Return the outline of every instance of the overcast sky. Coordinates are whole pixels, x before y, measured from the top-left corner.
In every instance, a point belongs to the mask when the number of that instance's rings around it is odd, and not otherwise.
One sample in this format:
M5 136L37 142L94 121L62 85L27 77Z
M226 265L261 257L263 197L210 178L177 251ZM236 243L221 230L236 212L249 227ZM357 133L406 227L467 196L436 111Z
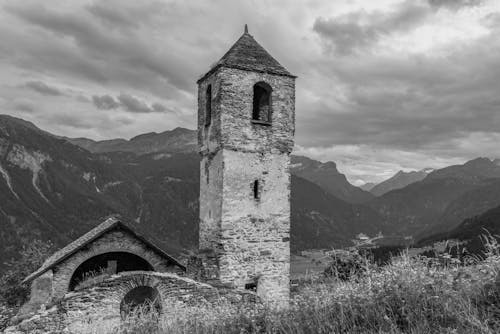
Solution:
M296 152L324 161L333 160L354 184L385 179L399 170L411 170L460 163L477 156L500 157L500 0L374 0L244 1L226 0L204 1L17 1L0 0L0 112L23 118L52 133L74 137L86 136L93 139L128 138L146 132L160 132L180 126L195 129L196 79L219 59L243 32L243 26L247 22L251 34L292 73L297 75L297 117Z

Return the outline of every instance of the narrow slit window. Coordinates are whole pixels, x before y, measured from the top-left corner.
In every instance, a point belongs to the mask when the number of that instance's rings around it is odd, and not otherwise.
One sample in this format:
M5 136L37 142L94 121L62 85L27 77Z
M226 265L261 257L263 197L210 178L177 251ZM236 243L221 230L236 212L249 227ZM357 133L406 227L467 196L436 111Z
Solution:
M252 283L247 283L245 284L245 288L246 290L255 291L253 292L257 291L257 284L256 282L250 282Z
M211 124L212 112L212 90L211 85L208 85L206 92L206 96L205 117L205 126L209 126Z
M271 123L271 94L272 90L270 86L264 82L260 82L255 84L253 90L253 101L252 120L264 123Z
M260 187L259 180L255 180L253 183L253 196L255 200L259 200L260 198Z

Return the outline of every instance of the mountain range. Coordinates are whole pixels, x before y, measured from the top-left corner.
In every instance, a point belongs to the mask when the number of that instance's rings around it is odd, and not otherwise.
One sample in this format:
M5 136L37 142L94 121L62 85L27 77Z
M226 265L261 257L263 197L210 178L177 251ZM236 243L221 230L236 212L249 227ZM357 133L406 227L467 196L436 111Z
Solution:
M361 189L350 184L344 174L342 174L338 171L335 163L331 161L324 163L302 156L292 156L291 163L291 172L296 175L301 177L320 186L335 196L348 202L355 203L360 203L367 202L375 197L369 192Z
M177 254L197 246L199 175L199 157L196 151L196 131L179 128L169 131L141 135L128 140L121 139L101 141L79 138L74 139L55 136L38 128L34 124L9 116L0 115L0 251L0 263L17 255L22 245L34 239L50 240L57 246L61 246L91 229L106 215L119 213L135 221L139 230L152 238L167 251ZM500 161L481 158L430 172L398 173L384 186L387 191L378 196L350 184L333 162L320 162L303 156L292 156L291 216L291 242L293 251L315 248L344 247L359 233L374 235L380 232L387 236L412 237L416 240L434 240L432 236L446 236L457 229L478 234L482 225L490 226L500 209L486 215L489 211L500 206ZM463 237L466 232L453 234Z
M99 142L79 138L75 139L62 138L41 130L31 123L9 116L0 116L0 245L0 263L17 255L22 245L34 239L50 240L57 246L62 246L89 230L106 215L119 213L135 221L139 230L152 238L163 248L175 254L197 247L199 175L199 155L194 152L194 130L176 129L162 133L136 137L128 141L118 140ZM377 233L383 221L374 210L361 204L347 202L314 183L294 174L291 187L292 215L291 243L294 251L310 248L341 247L347 245L354 236L361 232ZM347 181L343 175L337 179L340 189L358 191L353 186L342 184ZM302 167L301 172L312 178L312 174ZM335 169L329 169L330 176L339 173ZM345 196L352 196L348 192L344 191ZM169 150L170 143L174 149Z
M428 168L418 171L411 171L409 172L399 171L394 175L390 178L380 183L374 185L367 190L375 196L380 196L392 190L399 189L403 188L410 184L423 180L429 173L434 170L430 168Z
M178 127L170 131L166 131L161 133L157 133L153 132L139 135L128 140L122 139L117 139L98 141L85 138L64 138L73 144L81 147L93 153L120 152L132 152L139 155L148 153L168 151L169 152L195 152L197 148L197 140L196 131Z

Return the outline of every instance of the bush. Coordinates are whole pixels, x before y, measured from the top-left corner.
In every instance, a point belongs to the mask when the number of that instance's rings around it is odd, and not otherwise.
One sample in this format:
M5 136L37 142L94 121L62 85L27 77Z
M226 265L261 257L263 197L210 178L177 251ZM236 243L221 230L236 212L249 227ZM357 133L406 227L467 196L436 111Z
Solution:
M368 263L367 259L362 256L355 250L351 251L337 251L331 255L332 259L329 265L324 271L324 275L329 278L336 278L341 280L346 281L365 272L367 267Z
M11 260L5 263L6 269L5 274L0 277L0 298L8 307L20 307L29 297L29 286L21 283L26 277L41 266L43 262L53 251L53 245L49 242L44 242L40 240L34 240L30 241L26 241L20 253L20 258L15 260Z

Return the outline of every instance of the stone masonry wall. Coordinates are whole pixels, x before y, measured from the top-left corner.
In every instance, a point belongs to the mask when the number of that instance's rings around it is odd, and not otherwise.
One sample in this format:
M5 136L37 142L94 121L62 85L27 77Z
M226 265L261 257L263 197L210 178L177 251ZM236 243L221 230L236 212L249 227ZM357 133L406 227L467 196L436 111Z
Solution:
M21 314L26 314L37 310L42 304L46 304L52 299L53 283L53 270L49 270L32 281L31 286L30 297L29 301L24 304L21 308L19 312Z
M243 151L256 152L291 153L294 145L295 119L295 79L290 77L226 68L221 68L198 85L198 139L200 152L204 155L214 154L221 148ZM271 118L273 126L266 126L252 123L253 97L253 86L259 82L264 82L272 87L272 113ZM206 87L212 84L212 121L209 127L205 126Z
M199 201L200 205L199 247L202 250L217 249L219 245L220 224L222 211L223 175L223 160L222 151L217 151L217 153L203 156L200 163L200 197Z
M290 192L289 155L294 146L295 102L295 78L223 67L199 83L198 108L198 127L200 152L202 156L200 175L200 252L210 248L215 254L218 263L209 265L217 270L215 274L222 283L229 283L242 289L247 283L257 282L257 292L264 300L282 305L287 304L289 296L289 268ZM253 99L253 86L259 82L264 82L271 86L271 125L264 125L252 121ZM206 86L212 84L212 122L209 127L205 127ZM260 199L254 200L252 184L259 179Z
M208 304L215 304L225 301L231 303L239 303L246 302L255 303L259 301L254 294L244 291L238 291L226 289L218 289L212 286L170 273L142 272L128 272L115 275L106 280L86 289L68 293L62 300L45 310L41 310L30 318L24 320L12 326L5 331L6 334L37 333L67 333L76 334L81 333L84 328L89 328L88 322L101 328L111 328L120 324L121 319L120 304L127 293L136 287L143 286L152 287L158 291L160 300L162 316L167 318L182 314L184 309L192 307L201 307Z
M227 68L223 68L220 73L221 81L220 102L221 124L221 144L223 148L247 152L291 153L294 145L295 119L295 79L289 77ZM261 81L266 83L272 87L271 102L271 126L256 124L251 122L253 106L253 86Z
M266 301L272 302L288 303L289 293L290 247L290 176L288 172L289 158L288 154L266 154L237 152L229 150L224 150L224 180L222 217L221 228L221 241L223 245L223 250L220 254L220 279L222 283L233 282L237 288L244 288L246 283L257 282L257 294ZM253 195L253 180L259 180L260 189L260 199L256 200Z

